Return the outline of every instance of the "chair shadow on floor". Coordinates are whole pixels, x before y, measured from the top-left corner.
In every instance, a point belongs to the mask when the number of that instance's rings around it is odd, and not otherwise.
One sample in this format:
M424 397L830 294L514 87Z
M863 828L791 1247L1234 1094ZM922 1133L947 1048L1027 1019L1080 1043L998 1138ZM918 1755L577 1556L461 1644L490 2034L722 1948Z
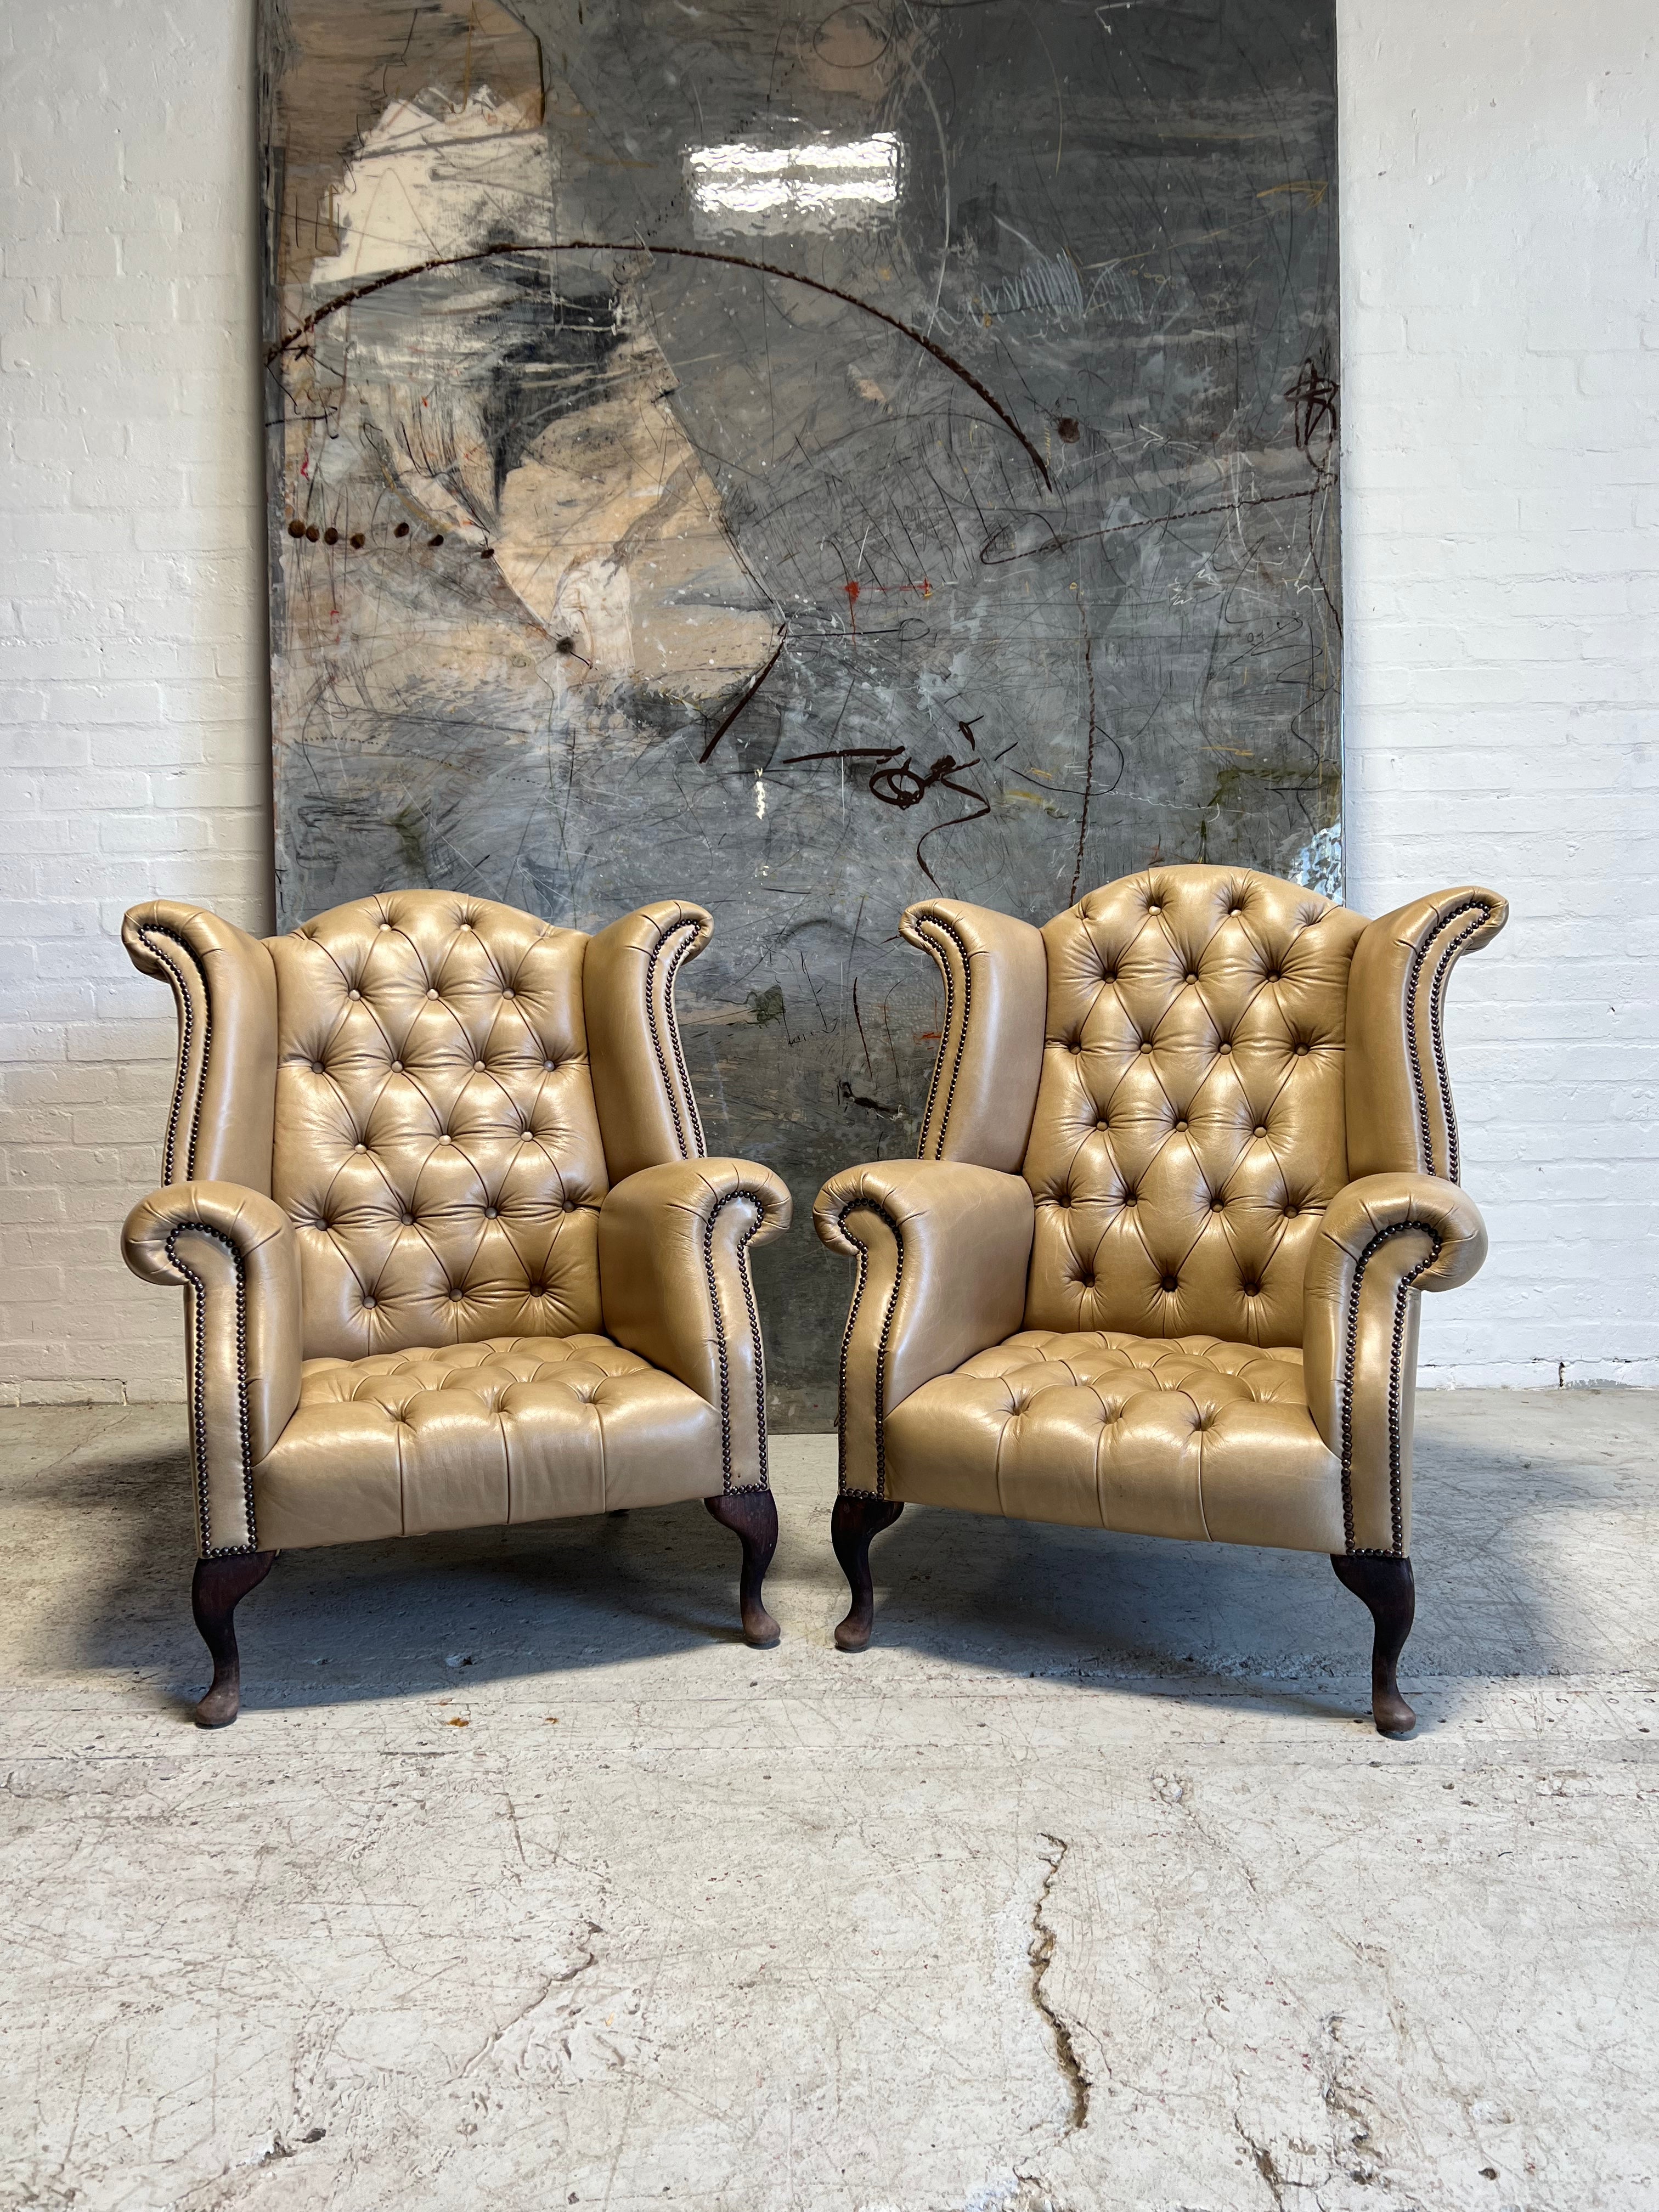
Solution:
M1221 1701L1368 1717L1370 1624L1361 1605L1340 1585L1325 1555L1136 1537L912 1507L872 1548L878 1605L872 1651L898 1647L996 1673L1068 1677L1095 1685L1182 1686ZM1659 1664L1659 1636L1646 1626L1658 1608L1632 1604L1627 1565L1620 1598L1616 1557L1626 1546L1636 1478L1619 1475L1588 1446L1550 1449L1523 1439L1492 1448L1437 1432L1432 1412L1419 1428L1413 1553L1418 1598L1415 1629L1401 1662L1401 1680L1438 1683L1442 1704L1459 1684L1488 1677L1564 1675ZM1646 1576L1659 1598L1659 1565Z
M872 1650L856 1657L822 1650L824 1667L866 1689L884 1660L955 1665L982 1675L1066 1679L1101 1690L1167 1686L1224 1705L1364 1718L1370 1623L1322 1556L1185 1544L913 1507L873 1547L878 1612ZM246 1710L403 1697L739 1646L737 1543L695 1503L633 1513L287 1553L240 1609ZM1417 1522L1418 1617L1401 1680L1454 1686L1484 1676L1571 1674L1659 1661L1639 1649L1656 1609L1600 1573L1600 1559L1631 1552L1617 1516L1627 1508L1630 1483L1588 1448L1471 1443L1427 1425L1419 1438ZM190 1476L183 1439L135 1449L113 1422L103 1439L35 1468L8 1486L31 1629L31 1670L104 1670L138 1677L137 1693L185 1711L210 1671L190 1618ZM797 1475L780 1482L784 1537L767 1588L789 1642L823 1648L846 1595L828 1540L830 1486ZM1600 1582L1605 1594L1601 1614L1584 1597Z
M722 1644L744 1650L737 1607L740 1552L736 1539L694 1501L629 1513L290 1552L237 1608L246 1710L401 1696L688 1653ZM191 1619L190 1589L195 1548L185 1443L134 1451L116 1431L109 1442L33 1472L12 1489L13 1517L26 1521L14 1557L33 1555L32 1662L48 1674L104 1670L141 1678L140 1692L185 1713L200 1694L212 1668Z

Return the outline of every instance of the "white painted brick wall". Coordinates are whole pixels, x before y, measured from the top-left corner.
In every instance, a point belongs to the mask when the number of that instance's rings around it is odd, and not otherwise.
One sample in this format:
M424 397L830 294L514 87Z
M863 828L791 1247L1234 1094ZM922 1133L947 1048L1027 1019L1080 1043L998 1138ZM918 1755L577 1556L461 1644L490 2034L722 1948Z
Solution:
M1423 1304L1425 1381L1659 1381L1659 1041L1655 1018L1656 878L1659 873L1659 13L1650 0L1340 0L1347 818L1352 902L1379 913L1415 891L1473 879L1511 897L1510 929L1459 969L1450 992L1449 1048L1465 1140L1464 1178L1487 1216L1492 1255L1473 1285Z
M121 913L156 892L201 897L251 927L270 927L255 292L252 9L248 0L36 0L0 7L0 1398L173 1397L181 1392L178 1304L132 1280L118 1255L118 1225L130 1202L155 1180L174 1047L167 994L131 970L118 941Z
M1652 879L1659 857L1652 719L1659 665L1659 210L1654 161L1659 49L1650 0L1341 0L1349 846L1352 902L1374 912L1425 887L1485 879L1514 898L1511 929L1454 983L1450 1036L1471 1184L1492 1227L1493 1258L1473 1287L1425 1305L1425 1380L1659 1379ZM154 1180L173 1041L166 995L129 969L116 934L125 906L156 891L204 898L253 928L270 926L254 263L252 0L37 0L0 12L0 1066L6 1158L0 1191L0 1396L172 1396L180 1387L177 1305L127 1278L115 1242L125 1207Z

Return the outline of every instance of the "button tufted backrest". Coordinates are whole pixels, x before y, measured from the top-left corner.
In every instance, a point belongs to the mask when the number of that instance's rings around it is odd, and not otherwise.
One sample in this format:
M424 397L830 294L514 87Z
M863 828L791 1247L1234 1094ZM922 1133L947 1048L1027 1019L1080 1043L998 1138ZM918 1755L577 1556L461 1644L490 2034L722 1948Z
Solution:
M306 1355L349 1358L506 1336L550 1338L600 1329L596 1220L608 1182L588 1062L583 1005L584 936L494 902L447 892L408 890L337 907L269 945L276 975L277 1035L272 1195L295 1222L301 1259Z
M1210 1334L1231 1342L1299 1345L1306 1256L1320 1213L1347 1178L1344 1118L1344 1036L1349 968L1366 921L1306 889L1249 871L1188 866L1155 868L1097 890L1045 927L1048 981L1043 1066L1024 1170L1037 1204L1025 1326L1173 1337Z

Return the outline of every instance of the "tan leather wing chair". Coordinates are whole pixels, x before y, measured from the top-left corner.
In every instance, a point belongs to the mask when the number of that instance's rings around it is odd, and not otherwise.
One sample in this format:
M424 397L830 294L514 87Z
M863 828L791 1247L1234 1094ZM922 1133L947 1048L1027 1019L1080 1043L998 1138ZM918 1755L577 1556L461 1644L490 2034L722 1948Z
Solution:
M815 1206L819 1237L859 1263L840 1366L841 1487L832 1530L853 1598L836 1638L843 1650L864 1648L873 1620L868 1543L911 1502L1170 1537L1322 1551L1374 1616L1373 1714L1383 1734L1407 1734L1415 1718L1396 1686L1396 1662L1412 1624L1411 1463L1419 1294L1467 1282L1487 1249L1480 1213L1458 1184L1458 1142L1441 1031L1450 968L1504 926L1506 902L1481 888L1450 890L1370 922L1299 886L1244 870L1159 866L1093 892L1040 930L1001 914L936 898L909 908L902 933L940 967L946 1007L917 1158L851 1168L826 1183Z
M745 1160L708 1158L675 1022L674 976L710 939L708 914L674 900L642 908L590 938L482 898L412 890L358 901L263 942L198 907L158 900L128 914L122 936L135 965L173 987L181 1039L160 1188L132 1210L123 1236L127 1262L143 1279L185 1288L189 1418L199 1536L192 1607L215 1671L195 1717L208 1727L234 1720L240 1694L234 1607L283 1549L625 1510L696 1498L742 1541L741 1619L750 1644L777 1640L761 1590L778 1529L768 1477L763 1346L746 1253L787 1227L792 1201L776 1175Z

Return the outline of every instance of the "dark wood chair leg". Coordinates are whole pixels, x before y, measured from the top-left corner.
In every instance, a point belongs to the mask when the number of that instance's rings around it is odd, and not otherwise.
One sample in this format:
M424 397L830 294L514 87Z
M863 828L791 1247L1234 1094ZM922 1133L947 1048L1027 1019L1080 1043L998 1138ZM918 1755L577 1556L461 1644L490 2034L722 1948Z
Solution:
M1395 1738L1410 1735L1416 1724L1416 1714L1398 1690L1396 1665L1413 1623L1415 1598L1413 1568L1409 1559L1364 1554L1331 1555L1338 1579L1370 1609L1375 1626L1372 1665L1372 1711L1377 1732Z
M240 1658L234 1623L234 1609L241 1599L266 1577L279 1554L274 1550L198 1558L191 1594L195 1622L215 1663L211 1686L193 1711L198 1726L217 1729L234 1722L240 1710Z
M840 1494L832 1512L831 1536L836 1555L848 1581L850 1594L849 1611L835 1630L835 1644L843 1651L861 1651L869 1644L873 1625L873 1593L868 1553L871 1539L896 1521L903 1509L902 1502L860 1495Z
M740 1611L744 1640L754 1648L769 1648L780 1641L780 1627L765 1607L763 1597L763 1579L774 1555L778 1540L778 1520L775 1501L769 1489L756 1487L726 1493L703 1501L713 1518L738 1534L742 1547Z

